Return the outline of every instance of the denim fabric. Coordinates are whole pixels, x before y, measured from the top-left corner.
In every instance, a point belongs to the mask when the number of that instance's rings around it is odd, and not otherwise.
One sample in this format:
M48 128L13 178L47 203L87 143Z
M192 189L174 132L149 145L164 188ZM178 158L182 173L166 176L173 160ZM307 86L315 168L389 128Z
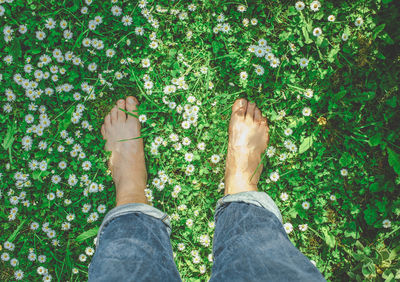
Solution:
M216 224L213 241L213 250L214 262L210 281L325 281L318 269L292 244L283 228L281 215L278 208L270 197L264 192L253 191L239 193L225 196L218 200L214 217ZM182 281L174 262L171 244L169 238L171 229L169 216L154 207L143 204L128 204L114 208L106 215L100 228L98 235L96 252L89 267L89 281Z

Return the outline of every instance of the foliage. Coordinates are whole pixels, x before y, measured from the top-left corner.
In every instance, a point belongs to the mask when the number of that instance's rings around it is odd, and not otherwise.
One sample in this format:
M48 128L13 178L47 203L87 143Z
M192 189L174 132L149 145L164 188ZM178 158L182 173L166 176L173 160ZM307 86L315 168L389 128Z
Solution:
M49 279L79 281L87 279L87 268L95 248L94 239L104 214L115 206L115 194L100 129L105 116L118 99L134 94L140 102L138 117L142 124L148 175L146 194L153 205L172 216L171 239L175 260L184 281L205 281L210 277L212 264L213 214L217 200L223 196L224 160L228 139L227 131L232 103L241 96L254 101L269 120L270 143L265 155L259 188L273 198L281 210L291 240L313 262L328 280L389 281L400 279L399 266L400 167L398 70L399 56L395 47L399 41L397 22L399 8L391 0L321 1L319 8L312 8L315 2L307 1L304 8L292 1L250 1L200 0L189 3L185 1L78 1L0 0L0 20L4 37L0 38L0 112L0 176L0 254L0 281ZM185 153L193 153L193 161L187 161Z

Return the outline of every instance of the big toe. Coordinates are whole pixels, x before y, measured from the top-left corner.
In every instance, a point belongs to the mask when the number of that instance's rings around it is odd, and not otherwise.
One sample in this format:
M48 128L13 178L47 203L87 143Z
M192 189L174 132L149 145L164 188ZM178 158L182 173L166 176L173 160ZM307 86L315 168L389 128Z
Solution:
M240 98L235 101L232 107L232 115L235 115L243 117L245 115L247 107L248 104L246 99L244 98Z
M132 96L128 96L126 100L126 110L131 113L129 114L127 119L131 121L136 119L136 118L138 115L137 109L137 105L139 104L137 99L136 98ZM134 115L136 116L132 116L132 114Z

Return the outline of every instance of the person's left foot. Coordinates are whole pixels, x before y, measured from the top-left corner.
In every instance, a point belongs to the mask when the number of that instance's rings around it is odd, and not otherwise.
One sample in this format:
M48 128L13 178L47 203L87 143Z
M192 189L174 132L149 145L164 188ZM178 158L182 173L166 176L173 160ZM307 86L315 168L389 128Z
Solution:
M119 109L119 107L129 112L137 110L138 100L130 95L126 100L118 100L117 104L105 118L104 123L100 129L104 139L106 139L105 150L112 152L109 162L109 165L116 188L116 206L131 203L143 203L148 204L144 191L147 181L147 173L145 164L143 138L117 142L119 140L135 138L140 136L141 125L137 118L127 114ZM137 112L132 112L137 116Z

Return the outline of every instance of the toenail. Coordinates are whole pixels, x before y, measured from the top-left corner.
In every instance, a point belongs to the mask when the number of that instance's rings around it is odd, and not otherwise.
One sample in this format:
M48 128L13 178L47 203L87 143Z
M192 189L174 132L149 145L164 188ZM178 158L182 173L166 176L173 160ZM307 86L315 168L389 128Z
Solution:
M134 100L132 97L129 97L128 99L128 103L133 104Z
M123 104L124 100L123 101L122 99L118 101L119 104Z
M239 106L242 107L245 105L245 99L244 101L243 99L239 101Z

